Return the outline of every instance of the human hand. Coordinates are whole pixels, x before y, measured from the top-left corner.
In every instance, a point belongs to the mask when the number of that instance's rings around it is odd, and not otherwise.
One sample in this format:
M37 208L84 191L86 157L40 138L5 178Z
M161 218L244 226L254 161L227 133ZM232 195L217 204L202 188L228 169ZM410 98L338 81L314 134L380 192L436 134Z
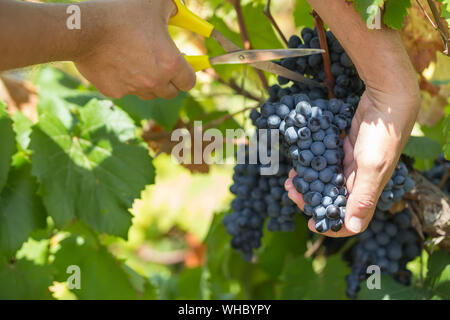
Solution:
M365 230L373 215L379 197L384 187L392 175L402 150L410 134L417 115L419 103L417 86L411 81L411 87L405 90L405 94L398 93L394 94L377 90L369 86L362 97L353 119L349 135L345 137L343 146L345 155L343 162L344 172L346 179L346 184L349 194L346 207L346 213L344 227L338 232L329 231L323 234L332 237L344 237L353 235ZM290 198L303 210L305 203L301 194L297 192L292 180L296 173L292 170L285 184ZM317 232L314 227L313 219L309 220L308 226L311 231Z
M74 59L75 64L80 73L90 81L103 94L112 98L119 98L128 94L134 94L143 99L150 100L158 97L169 99L176 97L179 90L188 91L195 85L195 74L192 68L183 57L170 37L168 30L168 21L171 16L176 13L176 7L173 1L161 0L148 1L144 0L95 0L81 3L82 20L84 11L90 21L87 24L88 28L99 28L98 36L92 37L93 32L87 29L88 39L84 38L81 42L80 54Z

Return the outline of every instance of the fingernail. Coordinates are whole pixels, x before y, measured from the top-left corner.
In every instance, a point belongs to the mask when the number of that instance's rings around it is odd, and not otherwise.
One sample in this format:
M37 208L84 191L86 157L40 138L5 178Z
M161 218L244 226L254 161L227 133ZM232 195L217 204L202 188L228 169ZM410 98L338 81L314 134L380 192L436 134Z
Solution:
M364 220L360 218L356 217L351 217L348 223L348 224L347 228L351 231L357 233L361 232L364 224Z

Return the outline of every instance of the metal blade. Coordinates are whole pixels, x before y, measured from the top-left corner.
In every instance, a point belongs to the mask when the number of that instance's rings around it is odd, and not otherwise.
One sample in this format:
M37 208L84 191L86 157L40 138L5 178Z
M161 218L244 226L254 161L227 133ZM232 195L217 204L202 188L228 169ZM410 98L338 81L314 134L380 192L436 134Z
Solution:
M311 86L318 87L324 87L324 85L318 82L305 77L302 75L272 62L258 62L254 63L248 64L249 65L257 69L258 69L281 76L288 79L306 84Z
M210 59L211 64L246 64L263 61L268 61L275 60L292 57L306 56L326 52L321 49L265 49L263 50L245 50L232 52L222 55L214 57Z
M247 64L257 69L276 74L294 81L300 82L309 85L317 87L323 87L323 85L317 82L312 80L305 77L300 74L290 70L272 62L256 62ZM211 37L217 41L222 47L225 51L230 52L239 51L243 49L241 48L226 37L221 33L215 29L211 32Z
M217 41L222 47L226 52L230 52L242 50L240 47L227 38L221 33L215 29L214 28L211 34L211 37Z

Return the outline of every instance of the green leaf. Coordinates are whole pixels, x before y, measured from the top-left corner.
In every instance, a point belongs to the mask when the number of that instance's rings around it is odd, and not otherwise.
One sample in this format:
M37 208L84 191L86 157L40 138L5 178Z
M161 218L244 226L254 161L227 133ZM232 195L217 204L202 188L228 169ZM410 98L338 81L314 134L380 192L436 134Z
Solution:
M450 0L436 0L442 3L441 12L441 17L442 17L446 20L447 24L450 24Z
M31 174L31 168L28 164L19 168L15 168L11 170L8 178L8 182L3 190L0 194L0 255L4 255L11 258L27 239L32 231L40 228L44 228L46 224L46 214L40 198L36 195L37 187L34 177Z
M307 228L305 220L302 216L301 218L296 220L296 230L292 233L266 233L263 238L263 250L259 256L260 267L271 276L275 278L281 273L286 262L286 258L290 256L296 256L303 255L306 250L306 246L308 235L303 231Z
M16 138L17 142L24 151L28 148L30 140L31 129L33 125L33 122L20 111L16 111L12 117L14 123L13 124L13 128L16 134Z
M364 22L368 25L370 25L382 6L384 2L384 0L353 0L354 6L358 13L359 12Z
M201 290L200 286L202 273L202 268L185 268L180 274L177 282L178 292L177 299L201 299Z
M296 0L295 4L294 15L295 24L298 28L298 26L304 27L308 27L312 28L314 25L314 20L311 14L312 10L312 9L309 4L306 0Z
M318 285L318 277L312 266L312 260L304 257L299 257L286 264L281 276L282 283L281 290L281 299L297 300L302 299L310 292L317 289Z
M12 264L8 264L0 259L0 300L8 300L29 299L44 300L53 299L48 288L52 283L51 273L49 268L47 267L38 266L29 261L23 259L17 260Z
M401 284L396 281L390 276L386 275L381 275L381 289L368 289L364 281L361 284L361 290L358 294L358 299L361 300L417 300L426 298L426 291L422 289L412 286L405 286Z
M383 21L388 27L399 30L402 29L405 20L408 13L406 9L411 8L411 0L386 0L384 10L383 17Z
M441 148L438 142L434 141L427 137L423 136L410 136L410 137L403 151L403 153L411 157L416 158L429 158L433 159L437 157L441 152Z
M128 211L145 186L154 182L154 169L150 155L144 145L133 139L135 128L132 121L124 112L107 101L101 102L94 100L80 110L80 118L71 133L55 115L48 113L41 115L39 123L32 130L31 141L33 173L41 183L41 193L47 210L54 220L57 227L61 227L71 219L78 217L95 230L108 233L126 238L131 221L131 215Z
M39 88L39 102L38 109L39 109L44 100L57 97L64 100L67 106L72 109L83 106L90 100L93 98L100 98L103 96L96 91L91 91L88 89L77 79L56 68L49 66L45 66L41 68L34 81L35 85Z
M102 246L92 246L81 237L76 237L72 236L62 241L60 250L56 253L53 265L56 270L56 280L62 282L68 281L71 274L67 273L67 268L73 265L79 267L80 273L80 289L75 288L71 290L79 299L99 299L103 300L120 299L138 299L138 293L133 287L127 274L122 267L122 263L118 261Z
M68 102L64 100L64 98L58 96L52 95L40 95L38 107L38 112L40 116L46 113L50 113L57 117L64 125L70 131L76 124L77 120L75 114L70 110L74 110Z
M138 296L143 300L157 300L157 292L156 287L151 284L149 280L139 274L133 269L125 264L120 265L127 275L129 280L133 287L138 293Z
M248 35L254 49L270 49L283 48L283 46L276 35L272 26L269 20L263 13L264 9L264 5L258 4L253 1L252 2L242 7L243 16L246 23Z
M115 104L127 112L138 125L143 120L153 119L154 120L168 131L172 129L176 123L179 117L179 113L182 106L184 98L186 97L186 93L180 92L176 98L169 100L158 98L154 100L148 101L143 100L133 95L126 96L120 99L113 100Z
M430 257L429 255L428 264L428 270L427 275L425 281L426 285L431 288L434 288L439 281L444 271L448 266L450 270L450 254L447 252L439 250L434 252ZM449 278L444 280L450 280Z
M340 255L334 255L327 258L326 265L319 279L320 285L316 291L312 291L311 293L317 293L309 296L312 299L335 299L346 299L346 276L350 271L346 263L345 263Z
M8 115L6 109L6 105L0 101L0 135L1 139L0 148L0 191L2 190L7 180L9 170L10 170L12 156L16 152L15 135L12 126L12 122Z
M30 237L27 242L25 242L16 255L16 259L26 259L33 262L37 265L44 265L48 262L48 258L50 246L50 239L36 240Z
M445 138L444 153L446 159L450 159L450 114L449 114L445 117L444 131L443 133Z
M445 281L436 286L434 290L435 293L444 299L449 300L450 300L450 281Z

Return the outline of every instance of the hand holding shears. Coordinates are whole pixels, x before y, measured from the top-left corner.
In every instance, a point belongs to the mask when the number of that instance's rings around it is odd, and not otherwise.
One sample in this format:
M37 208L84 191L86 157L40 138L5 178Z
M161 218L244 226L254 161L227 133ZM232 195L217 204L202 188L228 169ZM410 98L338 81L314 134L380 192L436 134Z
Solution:
M220 33L213 25L194 14L183 4L181 0L173 0L177 8L176 14L169 19L169 25L177 26L196 33L205 37L215 39L227 53L216 57L202 56L184 56L195 71L204 70L216 64L247 64L257 69L273 73L292 80L315 86L322 86L318 83L271 61L291 57L305 56L325 52L321 49L280 49L258 50L244 50Z

